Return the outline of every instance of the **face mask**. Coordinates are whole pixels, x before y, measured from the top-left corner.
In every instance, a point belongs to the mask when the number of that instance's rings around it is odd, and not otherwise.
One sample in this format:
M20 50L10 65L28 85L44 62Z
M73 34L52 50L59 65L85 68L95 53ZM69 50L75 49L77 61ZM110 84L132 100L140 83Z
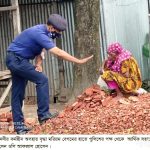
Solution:
M59 38L61 37L61 34L56 32L56 31L53 32L52 33L51 31L50 36L52 39Z

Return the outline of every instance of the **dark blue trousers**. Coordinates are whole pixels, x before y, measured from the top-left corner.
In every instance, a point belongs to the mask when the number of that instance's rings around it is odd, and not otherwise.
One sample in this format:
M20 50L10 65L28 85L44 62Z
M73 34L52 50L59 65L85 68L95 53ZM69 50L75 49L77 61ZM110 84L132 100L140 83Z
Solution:
M7 55L6 60L6 64L7 66L10 70L12 74L12 97L11 104L13 117L14 125L16 131L22 130L24 127L24 119L22 109L23 101L25 94L25 90L27 83L28 80L36 84L37 100L38 109L37 110L38 118L43 118L49 115L49 101L50 103L49 94L48 79L43 73L35 71L35 67L30 63L28 59L23 58L11 52L10 51Z

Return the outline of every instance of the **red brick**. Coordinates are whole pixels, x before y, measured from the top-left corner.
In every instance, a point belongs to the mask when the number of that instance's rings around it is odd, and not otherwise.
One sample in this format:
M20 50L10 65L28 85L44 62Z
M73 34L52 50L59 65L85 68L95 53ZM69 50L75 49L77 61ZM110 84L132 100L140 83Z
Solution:
M87 88L89 89L86 89L84 93L88 96L91 96L93 93L93 89L91 88Z
M112 98L113 97L110 96L106 97L106 98L102 100L102 105L104 106L108 106L110 102L112 99Z

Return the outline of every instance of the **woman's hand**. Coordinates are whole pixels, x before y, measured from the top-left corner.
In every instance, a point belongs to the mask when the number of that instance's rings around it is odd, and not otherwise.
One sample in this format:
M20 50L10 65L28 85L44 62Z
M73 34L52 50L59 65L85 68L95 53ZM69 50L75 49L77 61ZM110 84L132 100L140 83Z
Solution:
M99 72L101 76L102 75L104 71L103 68L99 68Z
M101 67L100 66L99 71L99 72L101 76L104 72L105 65L107 61L108 60L104 60Z

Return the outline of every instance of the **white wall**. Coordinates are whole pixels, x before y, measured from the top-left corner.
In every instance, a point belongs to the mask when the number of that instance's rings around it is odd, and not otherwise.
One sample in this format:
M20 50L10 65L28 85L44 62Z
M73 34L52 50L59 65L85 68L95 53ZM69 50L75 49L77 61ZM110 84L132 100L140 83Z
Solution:
M147 0L102 0L103 4L103 9L105 26L105 30L107 45L112 42L117 41L121 43L125 48L131 51L137 60L139 65L142 72L142 78L144 79L148 78L148 67L146 64L142 54L142 47L145 42L145 38L146 36L149 32L148 9L148 4Z

